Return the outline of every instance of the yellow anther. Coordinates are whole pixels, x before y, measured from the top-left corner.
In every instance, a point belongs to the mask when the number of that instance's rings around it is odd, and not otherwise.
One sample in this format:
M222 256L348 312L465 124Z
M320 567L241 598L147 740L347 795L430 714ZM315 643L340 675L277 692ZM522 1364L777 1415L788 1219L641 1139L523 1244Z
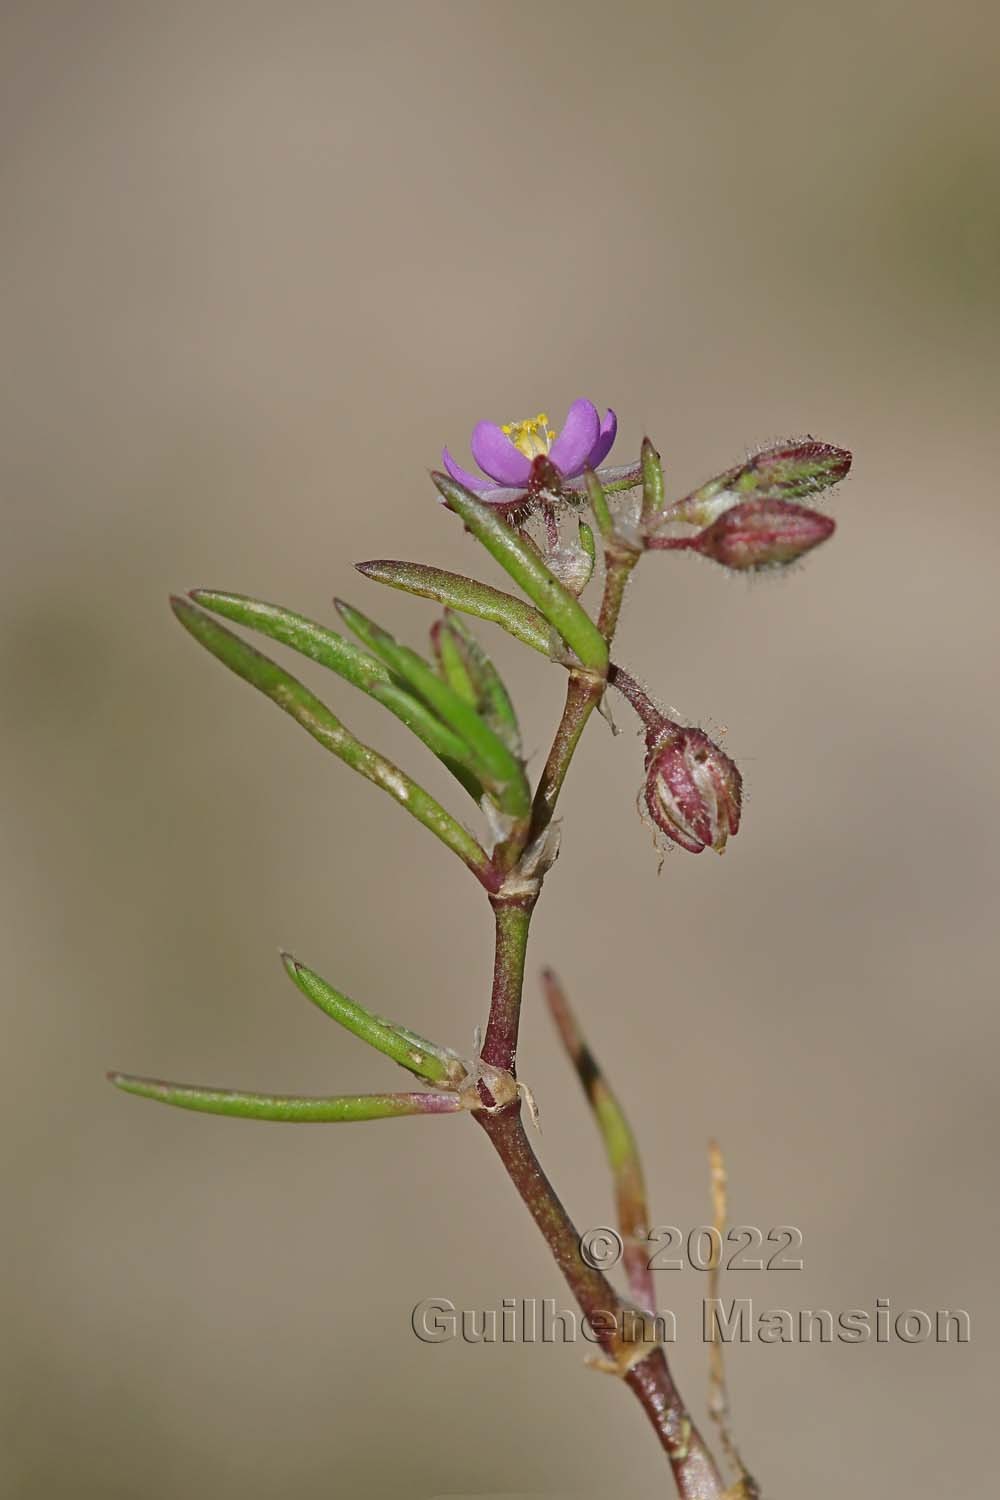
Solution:
M548 453L557 433L549 425L549 419L547 413L541 412L531 419L525 419L502 425L501 430L521 453L531 459Z

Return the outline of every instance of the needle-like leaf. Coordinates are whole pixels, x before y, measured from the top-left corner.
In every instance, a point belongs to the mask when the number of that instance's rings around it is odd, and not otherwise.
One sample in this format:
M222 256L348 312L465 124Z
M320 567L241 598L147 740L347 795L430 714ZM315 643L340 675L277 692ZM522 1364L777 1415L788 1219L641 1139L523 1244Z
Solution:
M459 654L473 690L477 710L491 728L504 742L513 754L520 759L522 752L519 725L512 701L495 665L461 617L450 610L446 610L439 632L442 643L450 641L455 652Z
M179 620L194 638L231 670L262 692L307 730L311 736L357 772L383 789L466 863L489 890L497 888L499 878L490 859L475 839L425 790L392 763L358 740L310 690L270 659L183 598L175 598L170 602Z
M584 474L584 484L594 517L602 538L607 542L614 534L614 524L607 501L605 490L594 471L588 468Z
M644 523L660 516L665 506L665 491L663 471L660 456L650 439L645 437L642 444L641 459L643 484L642 517Z
M328 983L289 954L283 952L282 957L288 975L307 998L326 1014L364 1042L390 1058L415 1075L431 1083L453 1086L461 1083L467 1072L466 1064L450 1049L440 1047L403 1027L373 1014L332 987Z
M341 600L336 600L335 605L350 629L419 695L447 725L460 735L474 757L474 767L503 810L518 819L530 813L531 794L522 763L473 708L414 651L398 642L374 622Z
M357 570L370 579L418 596L431 599L458 611L495 623L528 646L551 659L558 643L555 634L540 612L524 601L484 583L441 569L418 563L381 559L356 564Z
M126 1092L184 1109L219 1115L287 1123L324 1123L362 1121L420 1114L452 1113L463 1107L456 1094L424 1092L347 1095L320 1097L257 1094L156 1080L112 1071L107 1077L115 1086Z
M436 620L431 629L431 640L441 676L464 701L474 708L478 708L478 695L460 648L456 634L444 620Z
M452 772L478 804L484 788L468 766L468 756L463 742L418 698L409 693L384 663L325 626L282 607L232 593L200 589L191 591L192 600L214 613L257 631L288 646L334 672L381 703L412 731Z

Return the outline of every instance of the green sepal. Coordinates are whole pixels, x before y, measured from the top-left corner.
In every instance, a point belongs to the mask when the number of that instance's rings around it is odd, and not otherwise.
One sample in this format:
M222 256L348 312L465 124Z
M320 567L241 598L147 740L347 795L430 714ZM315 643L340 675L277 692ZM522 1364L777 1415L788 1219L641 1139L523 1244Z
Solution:
M459 654L475 696L475 706L479 714L520 762L522 757L522 744L517 716L510 696L494 663L461 617L447 609L438 634L442 642L449 640L455 652Z
M460 517L467 528L524 591L586 668L602 674L606 672L609 647L596 625L572 594L558 581L538 555L506 523L500 515L447 475L435 473L432 477L448 506Z
M332 671L379 702L410 729L447 767L477 802L482 798L482 785L465 764L468 758L462 741L401 684L384 663L329 628L283 607L232 593L199 589L191 591L191 599L211 612L255 630L291 648Z
M356 564L357 570L370 579L417 596L431 599L455 610L495 623L526 645L551 659L556 649L556 637L541 613L532 606L503 591L468 577L422 564L381 559Z
M467 1072L466 1064L450 1049L442 1048L405 1028L372 1013L334 988L288 953L282 953L281 957L288 975L304 995L324 1013L368 1045L390 1058L408 1071L430 1083L454 1087L462 1082Z
M384 790L467 864L488 889L495 889L499 878L491 860L480 845L429 793L388 760L358 740L313 693L289 673L184 598L174 597L170 603L179 621L200 644L237 675L250 683L284 710L316 740L354 770Z
M335 605L350 629L395 672L409 684L447 725L460 735L472 754L474 768L503 811L517 819L530 813L531 793L523 765L472 707L415 652L399 643L374 622L341 600L335 600Z
M109 1081L125 1092L188 1110L224 1116L290 1123L325 1123L363 1121L413 1115L457 1112L463 1107L456 1094L427 1092L345 1095L321 1097L257 1094L196 1085L181 1084L114 1072L108 1074Z

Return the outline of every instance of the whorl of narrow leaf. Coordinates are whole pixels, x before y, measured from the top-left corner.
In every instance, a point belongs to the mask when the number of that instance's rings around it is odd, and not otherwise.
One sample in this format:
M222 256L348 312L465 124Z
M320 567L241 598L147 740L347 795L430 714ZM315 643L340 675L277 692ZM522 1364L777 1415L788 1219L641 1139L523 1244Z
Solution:
M597 627L577 600L555 577L535 550L517 535L496 512L476 499L469 491L445 474L435 473L432 477L446 503L461 519L469 530L533 602L584 666L598 673L604 673L608 660L607 644Z
M184 1109L218 1115L288 1123L327 1123L361 1121L419 1114L452 1113L463 1107L455 1094L426 1092L348 1095L319 1097L257 1094L155 1080L117 1072L108 1073L109 1081L125 1092Z
M531 605L489 585L448 571L417 563L380 559L356 564L357 570L370 579L418 596L428 598L461 612L495 623L526 645L548 657L552 658L555 642L552 630L542 615Z
M585 1040L560 983L553 971L545 969L542 976L545 997L561 1038L593 1111L612 1174L619 1226L624 1244L624 1260L633 1297L642 1308L651 1309L655 1306L655 1291L649 1266L650 1250L648 1235L650 1223L645 1182L637 1144L624 1112Z
M415 1075L431 1083L452 1086L460 1085L467 1072L465 1064L455 1053L430 1042L405 1028L373 1014L335 989L288 953L282 953L282 959L288 975L305 996L322 1011L362 1041L385 1055Z
M335 605L350 629L420 696L437 715L460 737L471 753L473 767L504 811L517 819L530 813L531 792L522 764L472 707L414 651L401 644L374 622L341 600L335 600Z
M467 864L488 889L495 890L500 880L488 856L475 839L427 792L392 763L355 738L320 700L293 676L184 598L174 597L170 604L183 627L216 658L278 705L321 744L349 766L389 794Z
M321 624L285 608L237 594L199 589L191 591L191 599L211 612L255 630L295 650L331 670L378 701L410 729L447 767L478 803L483 793L479 781L463 764L467 759L462 741L416 698L403 689L383 662Z

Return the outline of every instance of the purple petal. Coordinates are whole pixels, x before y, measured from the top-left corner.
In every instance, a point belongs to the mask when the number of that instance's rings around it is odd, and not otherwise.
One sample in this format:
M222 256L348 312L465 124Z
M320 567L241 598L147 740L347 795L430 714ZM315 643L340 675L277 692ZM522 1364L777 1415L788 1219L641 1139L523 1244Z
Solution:
M518 450L497 424L483 421L477 424L473 431L470 445L474 459L482 470L499 484L505 486L526 485L531 473L531 461Z
M571 405L561 432L550 450L549 458L565 477L571 477L581 472L601 434L601 423L595 406L589 400L579 399Z
M609 408L601 425L599 438L589 454L588 463L590 467L596 469L607 455L614 443L617 432L617 422L616 413Z
M480 491L477 498L483 504L503 512L517 511L524 507L530 498L524 488L512 487L490 488Z
M484 486L483 477L473 475L455 462L446 447L442 452L442 460L448 473L454 480L470 490L475 494L482 490Z

